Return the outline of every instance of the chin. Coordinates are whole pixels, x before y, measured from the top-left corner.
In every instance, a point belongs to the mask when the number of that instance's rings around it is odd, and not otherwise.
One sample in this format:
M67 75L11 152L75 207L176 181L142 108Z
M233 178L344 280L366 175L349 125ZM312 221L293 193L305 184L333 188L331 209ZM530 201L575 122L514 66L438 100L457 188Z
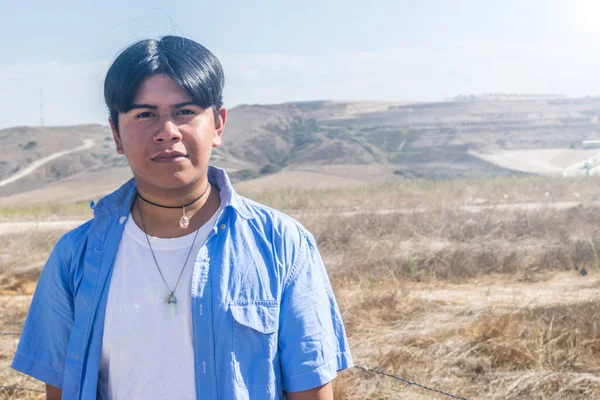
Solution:
M141 184L145 186L152 186L164 190L177 190L185 188L197 181L197 177L186 174L176 173L178 174L156 174L152 176L147 176L134 174L138 186Z

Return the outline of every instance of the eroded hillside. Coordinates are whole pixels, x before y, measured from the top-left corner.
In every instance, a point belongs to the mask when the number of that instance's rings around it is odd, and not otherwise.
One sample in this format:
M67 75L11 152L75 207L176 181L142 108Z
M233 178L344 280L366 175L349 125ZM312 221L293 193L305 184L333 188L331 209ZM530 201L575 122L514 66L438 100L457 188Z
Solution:
M384 179L410 178L439 179L512 175L524 174L504 159L496 163L494 158L481 155L501 150L546 149L579 149L583 140L600 137L600 98L551 100L468 100L413 104L363 103L358 102L348 103L322 101L271 105L241 105L230 110L223 146L214 150L213 162L228 169L235 180L246 180L285 171L301 170L327 174L335 170L335 176L365 181L372 180L372 174L361 175L361 166L378 167ZM0 196L7 196L42 188L71 180L86 181L87 177L102 175L102 171L118 171L110 174L121 178L127 174L127 162L123 156L116 154L109 127L100 125L44 128L20 127L0 130L0 142L4 150L0 157L0 182L19 173L44 157L81 146L85 140L94 140L94 145L90 148L70 153L49 161L17 181L0 186Z

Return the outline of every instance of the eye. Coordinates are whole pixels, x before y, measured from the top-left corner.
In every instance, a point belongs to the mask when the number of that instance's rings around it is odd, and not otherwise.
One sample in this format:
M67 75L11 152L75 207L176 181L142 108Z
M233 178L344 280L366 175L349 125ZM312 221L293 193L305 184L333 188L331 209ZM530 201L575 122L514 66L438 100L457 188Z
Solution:
M194 115L196 114L195 111L194 111L190 109L183 109L178 111L177 115Z
M140 119L147 118L153 116L153 113L149 112L143 112L137 115L136 114L136 119Z

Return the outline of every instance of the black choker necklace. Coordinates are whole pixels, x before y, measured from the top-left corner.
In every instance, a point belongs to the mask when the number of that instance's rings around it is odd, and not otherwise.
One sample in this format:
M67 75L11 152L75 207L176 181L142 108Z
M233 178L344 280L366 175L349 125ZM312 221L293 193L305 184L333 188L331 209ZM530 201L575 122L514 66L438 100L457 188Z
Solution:
M168 206L155 203L146 199L138 192L137 196L144 201L152 205L163 208L171 209L175 209L182 208L182 216L179 222L180 228L186 229L189 225L189 219L186 215L186 211L185 208L195 203L205 196L210 186L210 183L208 183L206 188L202 194L196 199L184 205L180 206Z

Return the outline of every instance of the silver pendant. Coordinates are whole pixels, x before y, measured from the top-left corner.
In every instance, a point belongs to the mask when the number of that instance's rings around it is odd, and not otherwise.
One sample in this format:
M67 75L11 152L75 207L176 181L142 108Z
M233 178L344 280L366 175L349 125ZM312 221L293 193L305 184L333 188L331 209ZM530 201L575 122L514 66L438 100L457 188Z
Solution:
M177 302L177 301L173 293L174 292L169 292L167 296L166 296L164 300L164 304L176 304Z
M185 212L185 207L183 207L182 210L182 216L179 222L180 227L183 229L187 229L189 225L190 220L189 219L186 215Z

